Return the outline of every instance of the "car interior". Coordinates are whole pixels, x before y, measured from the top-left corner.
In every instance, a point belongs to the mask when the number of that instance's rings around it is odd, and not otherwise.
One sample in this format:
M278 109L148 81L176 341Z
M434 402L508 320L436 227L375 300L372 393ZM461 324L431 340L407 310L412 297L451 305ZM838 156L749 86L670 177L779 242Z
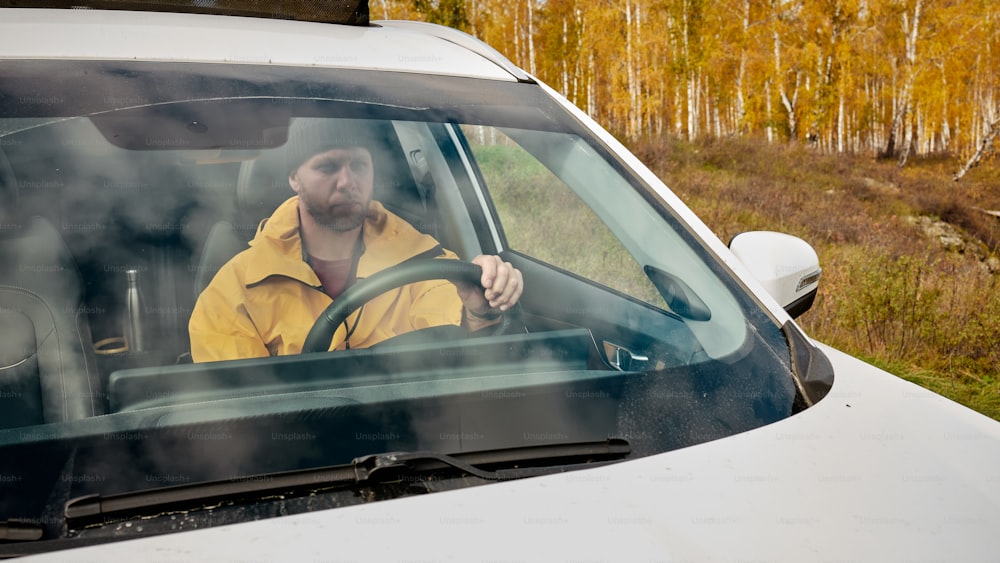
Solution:
M394 70L236 61L207 64L175 60L44 58L5 59L0 87L0 508L0 545L16 533L78 545L265 518L592 467L703 443L781 420L803 407L792 369L792 334L745 289L683 210L607 136L524 73L500 80L387 65ZM289 131L300 119L331 125L350 119L366 128L375 167L374 200L456 254L460 260L414 258L357 281L314 321L302 354L194 362L188 324L200 296L227 262L245 249L276 208L294 195L288 181ZM497 254L523 273L525 293L496 326L474 332L455 326L421 328L365 348L329 349L333 333L368 300L417 280L472 281L482 273L467 261L480 254Z
M78 119L26 130L0 154L6 220L2 238L5 270L3 309L5 333L18 337L5 339L3 387L22 400L13 408L3 408L4 426L10 427L83 418L123 408L128 391L113 394L112 373L183 365L189 363L186 321L198 295L221 265L243 249L272 210L291 195L280 150L252 151L221 157L206 151L192 155L174 151L130 151L111 146L91 120ZM375 198L419 229L447 244L454 231L472 232L471 220L440 220L435 186L413 124L399 124L400 136L390 122L373 122L384 145L373 151L377 173ZM138 270L145 304L146 339L157 344L140 351L125 349L121 340L126 270ZM479 252L479 241L467 239L456 247L464 256ZM453 212L457 207L454 200L441 205ZM129 387L127 376L117 385Z
M45 423L92 419L91 434L108 427L161 428L291 416L297 425L315 407L325 414L370 412L381 429L393 403L411 419L415 411L436 410L438 418L471 428L469 404L503 418L514 388L520 410L535 396L564 405L559 409L543 407L533 425L560 429L551 436L589 438L607 435L607 428L636 428L649 423L645 416L681 418L699 407L686 399L709 387L720 406L727 400L723 388L738 394L739 376L725 381L706 375L720 364L708 358L676 307L654 306L507 247L503 227L461 130L453 124L374 119L366 124L377 132L375 199L464 258L498 252L523 272L526 287L515 329L503 333L471 335L428 329L396 337L371 349L191 364L186 324L198 295L219 268L244 247L273 209L292 195L282 163L283 127L269 123L275 141L263 148L177 149L168 134L142 141L129 120L76 118L35 124L7 137L2 153L5 224L3 231L3 331L18 338L5 340L2 426L11 429ZM144 347L138 350L123 339L127 278L130 270L138 273L143 299ZM650 403L646 415L622 419L618 399L623 395L649 395L649 388L666 388L659 397L675 404L668 410ZM742 414L732 413L704 421L712 430L688 428L669 439L678 445L700 440L707 432L728 433ZM440 438L400 431L400 447L442 449ZM765 418L784 416L791 404L778 393ZM676 295L685 295L674 278L661 280L646 272ZM703 303L688 317L704 321L712 314ZM504 435L489 443L500 447L517 437ZM748 381L761 377L748 371Z
M798 394L782 356L788 349L782 330L727 283L699 251L696 238L665 210L579 126L522 97L517 85L499 86L485 107L478 86L454 80L455 98L437 109L438 84L423 84L406 103L380 99L401 78L351 72L322 84L359 92L324 92L319 101L301 95L317 83L264 77L258 85L240 80L241 93L220 103L213 93L235 87L213 75L178 72L176 81L139 80L163 85L167 101L139 104L147 94L108 99L98 93L133 86L145 67L97 68L98 84L60 107L27 104L19 114L0 117L0 449L0 474L31 475L0 495L0 504L12 514L43 515L57 510L52 526L81 538L141 532L105 529L104 500L120 495L125 506L140 507L130 495L162 491L171 504L172 478L246 491L247 478L341 466L388 452L475 457L548 471L571 464L609 463L697 444L774 422L793 414ZM411 260L363 279L336 299L313 326L303 354L211 362L192 362L188 323L198 297L222 265L242 250L276 207L292 196L283 152L293 119L362 120L373 138L374 199L459 256L459 260ZM480 254L497 254L523 272L525 288L518 305L496 327L472 333L460 327L431 327L399 335L368 348L326 351L343 308L360 306L372 295L418 279L474 280L467 261ZM364 503L355 493L316 495L308 485L298 504L250 502L255 518L316 509L316 503ZM245 517L239 503L189 516L192 521ZM170 531L176 522L158 516L142 522L145 530ZM445 471L448 488L470 485L470 475ZM625 277L645 283L642 293L615 284ZM392 494L419 494L429 489L404 485ZM601 278L576 263L596 264ZM52 77L75 72L57 64ZM35 70L14 64L30 78Z

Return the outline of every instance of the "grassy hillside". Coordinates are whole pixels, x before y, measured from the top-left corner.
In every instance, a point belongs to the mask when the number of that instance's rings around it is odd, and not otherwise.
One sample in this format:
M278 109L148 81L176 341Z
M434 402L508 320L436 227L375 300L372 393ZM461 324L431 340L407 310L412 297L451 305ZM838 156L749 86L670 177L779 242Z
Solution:
M977 168L957 184L950 179L957 166L955 159L911 160L906 168L869 158L823 155L803 146L776 146L749 139L715 140L692 144L670 139L633 143L632 148L724 240L747 230L776 230L793 234L810 242L818 252L824 272L817 304L799 322L815 337L1000 421L1000 220L982 210L1000 210L1000 171L996 165Z

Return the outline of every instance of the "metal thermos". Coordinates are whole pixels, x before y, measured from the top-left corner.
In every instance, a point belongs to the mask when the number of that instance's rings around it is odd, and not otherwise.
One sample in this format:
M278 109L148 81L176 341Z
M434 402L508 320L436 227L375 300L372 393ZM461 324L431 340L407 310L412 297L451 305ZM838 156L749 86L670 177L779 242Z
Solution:
M139 285L139 271L135 269L130 269L126 271L127 277L127 288L125 300L126 307L124 319L124 336L129 352L144 352L144 347L142 319L142 312L144 305Z

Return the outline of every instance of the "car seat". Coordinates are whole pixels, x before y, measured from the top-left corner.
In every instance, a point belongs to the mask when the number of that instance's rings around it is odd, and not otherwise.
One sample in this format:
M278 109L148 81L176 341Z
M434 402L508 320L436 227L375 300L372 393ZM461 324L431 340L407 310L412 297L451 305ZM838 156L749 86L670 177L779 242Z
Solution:
M22 218L18 205L19 195L18 182L4 154L0 151L0 336L0 429L81 419L104 413L103 400L83 298L83 284L72 255L57 229L47 220L40 217Z

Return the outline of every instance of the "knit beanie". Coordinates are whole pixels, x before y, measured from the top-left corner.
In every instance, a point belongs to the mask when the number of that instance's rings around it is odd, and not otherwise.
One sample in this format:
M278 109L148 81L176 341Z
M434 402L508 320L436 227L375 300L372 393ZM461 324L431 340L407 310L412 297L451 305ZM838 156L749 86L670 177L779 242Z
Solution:
M376 146L376 138L364 120L297 118L289 125L288 139L284 148L285 160L285 169L289 175L304 162L313 156L335 148L362 147L374 152Z

